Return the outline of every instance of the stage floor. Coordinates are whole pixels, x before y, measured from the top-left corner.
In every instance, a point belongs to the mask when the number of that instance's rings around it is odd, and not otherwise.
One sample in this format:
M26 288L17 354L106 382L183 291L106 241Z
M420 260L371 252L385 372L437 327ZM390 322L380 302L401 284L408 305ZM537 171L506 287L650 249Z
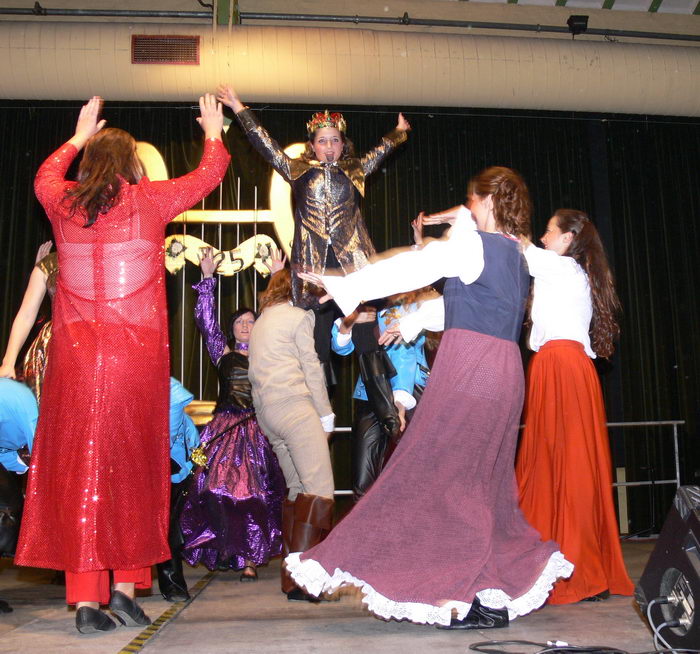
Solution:
M205 570L186 568L188 582L197 594L189 604L168 604L157 594L138 600L156 624L147 632L122 627L106 635L80 636L74 628L74 613L64 606L64 587L51 584L52 571L15 568L8 559L0 562L0 597L10 602L15 612L0 615L0 652L13 652L50 654L63 651L108 654L127 652L202 654L225 652L245 653L326 652L337 654L365 652L406 654L433 652L467 652L469 644L490 640L565 641L570 644L616 647L631 652L653 651L652 637L632 598L614 597L604 602L545 607L515 621L506 629L461 632L439 630L433 627L382 621L369 616L355 593L343 595L339 601L317 604L289 603L279 589L279 561L259 570L260 580L256 583L240 583L237 572L209 573ZM638 580L655 541L625 541L622 549L633 581ZM540 648L519 647L512 651L533 652Z

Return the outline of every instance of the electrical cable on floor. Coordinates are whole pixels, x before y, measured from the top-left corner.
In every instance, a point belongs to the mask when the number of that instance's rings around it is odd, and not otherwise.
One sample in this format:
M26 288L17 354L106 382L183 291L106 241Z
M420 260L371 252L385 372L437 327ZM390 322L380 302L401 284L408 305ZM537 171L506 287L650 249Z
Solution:
M532 654L549 654L554 652L558 653L597 654L630 654L629 652L616 648L604 646L580 646L570 645L563 641L555 640L544 643L522 640L513 640L501 641L492 640L472 644L468 649L486 654L528 654L520 651L497 649L486 649L486 647L500 647L512 645L526 645L541 648Z
M656 626L652 618L651 613L652 607L656 604L671 604L676 607L680 601L674 592L669 595L657 597L650 601L646 610L646 616L649 624L653 632L653 642L657 652L665 651L676 652L674 651L693 652L699 652L700 650L681 650L677 648L672 648L660 633L663 628L676 627L680 626L680 621L676 619L666 621ZM660 649L659 642L666 649Z
M523 640L490 640L471 644L468 649L485 654L564 654L568 653L575 654L692 654L700 654L700 650L696 649L677 648L659 649L637 653L633 653L614 647L589 645L583 646L572 645L558 640L541 643ZM503 646L524 645L541 648L532 652L526 652L503 649Z

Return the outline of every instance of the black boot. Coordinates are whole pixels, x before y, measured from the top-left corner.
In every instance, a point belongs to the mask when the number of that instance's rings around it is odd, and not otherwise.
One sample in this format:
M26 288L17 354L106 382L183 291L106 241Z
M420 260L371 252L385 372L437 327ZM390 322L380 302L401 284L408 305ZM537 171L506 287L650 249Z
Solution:
M365 387L370 406L385 434L394 441L400 437L400 422L397 409L394 402L393 391L389 380L395 375L396 371L384 349L371 352L364 352L359 355L359 363L360 375Z
M169 602L178 602L190 600L190 598L183 572L182 561L179 557L157 564L158 583L160 592L164 599Z
M182 559L182 551L184 540L179 524L181 511L183 506L188 485L192 478L191 475L181 482L172 484L171 489L170 521L168 539L172 558L167 561L157 564L158 583L161 594L166 601L172 602L187 601L190 597L183 572Z
M437 625L439 629L462 630L477 629L498 628L507 627L509 623L508 612L506 608L496 609L484 606L480 603L479 599L475 597L471 607L465 618L460 620L455 618L452 619L450 625Z

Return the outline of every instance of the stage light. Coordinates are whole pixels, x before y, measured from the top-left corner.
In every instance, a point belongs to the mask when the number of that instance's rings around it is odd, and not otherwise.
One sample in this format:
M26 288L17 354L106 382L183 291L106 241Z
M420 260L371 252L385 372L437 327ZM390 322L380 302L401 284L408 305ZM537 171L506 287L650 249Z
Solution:
M567 25L573 37L574 37L587 31L588 23L588 15L571 15L567 21Z

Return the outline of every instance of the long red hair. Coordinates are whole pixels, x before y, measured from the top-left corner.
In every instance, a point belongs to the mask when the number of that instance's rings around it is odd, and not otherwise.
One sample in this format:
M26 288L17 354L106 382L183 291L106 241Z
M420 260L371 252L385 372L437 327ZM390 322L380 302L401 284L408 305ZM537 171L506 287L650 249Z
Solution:
M292 297L291 274L289 268L283 268L272 275L269 280L266 290L261 293L259 297L259 311L262 312L266 307L291 301Z
M85 227L92 226L101 213L106 213L113 205L121 189L123 183L136 184L144 174L144 168L136 153L136 142L130 134L118 128L106 128L94 135L87 143L78 171L78 185L66 191L72 214L82 209L86 215Z

